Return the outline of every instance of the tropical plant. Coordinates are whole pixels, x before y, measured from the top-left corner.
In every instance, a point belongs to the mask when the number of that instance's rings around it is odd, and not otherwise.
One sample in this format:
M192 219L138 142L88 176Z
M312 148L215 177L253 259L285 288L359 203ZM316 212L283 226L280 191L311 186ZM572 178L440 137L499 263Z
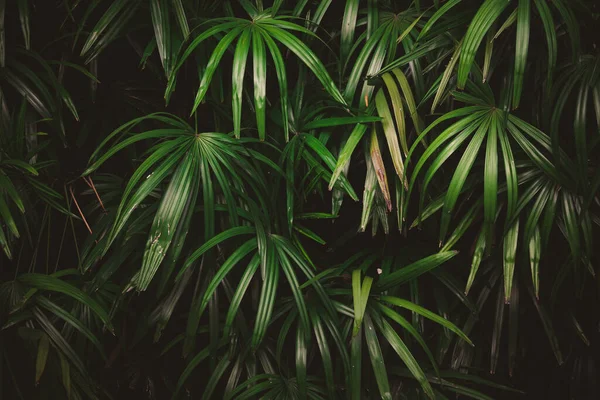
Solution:
M600 225L600 57L596 33L598 4L584 0L430 0L261 1L160 0L70 1L0 1L0 397L89 399L148 398L303 399L598 398L598 253L593 241Z

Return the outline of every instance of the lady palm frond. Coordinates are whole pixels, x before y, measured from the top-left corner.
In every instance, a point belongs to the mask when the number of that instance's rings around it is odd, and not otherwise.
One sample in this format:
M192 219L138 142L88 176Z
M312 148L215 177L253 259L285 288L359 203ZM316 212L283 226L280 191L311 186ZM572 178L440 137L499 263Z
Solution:
M179 59L174 72L177 72L198 46L212 36L225 34L211 55L206 66L202 68L202 79L192 109L193 114L204 98L220 61L231 44L237 39L232 66L232 107L235 137L240 137L243 85L247 58L252 43L254 90L254 105L259 138L264 141L266 133L265 121L266 89L266 67L267 63L266 48L270 52L279 81L281 108L285 137L288 138L288 92L286 80L286 70L281 52L277 46L276 42L283 44L287 49L295 54L316 76L333 99L342 104L346 103L344 99L322 63L310 48L290 32L300 32L306 35L315 36L311 31L284 18L271 15L268 9L262 13L257 10L249 15L251 19L227 18L220 20L217 25L209 28L194 38ZM169 99L175 88L175 73L170 80L164 98Z
M353 102L361 77L377 75L384 65L389 63L396 55L396 42L400 42L403 46L405 54L412 50L417 35L415 27L419 26L419 14L414 8L410 8L404 12L398 14L388 13L383 13L376 19L377 23L372 32L367 31L360 36L355 43L355 46L365 39L365 45L358 54L354 65L348 76L344 97L349 104ZM368 99L372 98L373 88L368 82L364 82L359 99L360 108L366 107ZM416 68L414 78L418 85L420 65L416 61L412 68Z
M64 270L52 275L34 274L24 274L19 277L19 283L23 289L30 287L24 297L22 293L17 304L13 302L11 315L1 329L7 329L17 324L28 323L19 329L20 334L27 338L37 341L36 382L40 380L43 374L47 375L53 372L45 372L51 363L59 363L63 381L66 385L65 389L74 396L80 392L86 392L90 398L98 398L94 392L95 382L88 372L84 362L75 349L75 345L71 342L75 336L85 337L102 359L106 359L103 346L94 330L99 329L86 324L78 310L80 306L92 311L100 321L100 329L104 323L112 330L106 311L96 299L80 290L73 284L64 281L64 277L79 275L73 270ZM59 293L51 299L44 291ZM75 305L71 303L70 299L78 301Z
M9 109L9 104L5 103L11 90L15 90L40 117L36 120L42 122L58 134L62 141L66 144L65 120L63 116L63 104L69 111L75 120L79 119L78 112L70 94L52 69L49 62L37 53L27 50L19 49L16 56L7 58L5 67L0 75L0 95L3 105L3 123L7 124L11 119L6 113ZM7 133L2 139L6 142L12 132L13 140L5 145L7 146L22 145L25 139L22 135L23 123L32 122L28 114L28 107L22 106L18 115L13 123L13 128L5 126ZM25 118L29 121L21 121ZM38 140L29 138L28 140Z
M529 48L532 13L533 5L537 10L545 32L548 51L548 73L550 78L556 64L556 44L557 40L554 21L548 1L519 0L516 8L503 24L508 27L516 22L516 36L514 62L514 73L512 104L513 108L518 108L520 101ZM506 10L510 2L499 0L486 0L480 7L475 14L463 39L462 50L458 67L458 77L457 84L460 89L464 88L478 49L487 32ZM568 33L571 37L572 49L574 55L578 54L579 40L579 28L576 24L572 9L561 0L551 2L566 24Z
M417 176L429 158L446 142L453 138L439 154L425 174L423 190L420 196L420 215L424 213L423 208L425 192L435 173L470 135L474 134L473 138L459 162L443 201L442 214L440 229L440 244L444 241L454 207L467 182L467 178L485 138L487 143L485 154L483 184L483 225L478 244L483 252L490 250L492 229L497 217L497 200L501 189L506 192L506 218L505 229L507 236L505 242L505 258L506 300L510 297L511 280L518 235L518 219L522 209L523 202L531 198L527 191L517 197L518 185L522 185L524 181L518 177L514 154L511 141L516 142L521 151L526 154L548 180L548 188L565 181L564 177L546 157L550 152L549 137L529 124L494 107L476 105L452 112L452 116L465 117L444 130L427 148L415 166L409 189L409 196L415 185ZM504 162L505 180L501 187L498 182L498 151L496 141L500 142ZM535 223L529 221L524 243L530 243L533 237ZM480 261L474 261L471 282ZM470 223L476 214L470 214L463 224ZM430 126L432 127L445 120L444 116ZM537 247L537 239L531 246ZM468 282L467 289L471 286ZM537 261L532 264L537 265Z
M392 398L386 369L381 351L381 347L376 332L376 327L394 350L400 357L412 374L420 383L426 395L431 399L435 396L422 368L416 361L410 350L392 327L388 320L394 321L407 330L423 348L432 363L433 368L437 371L437 366L431 353L420 334L407 320L389 306L398 306L424 316L444 326L458 334L463 339L472 344L468 338L455 326L450 322L420 306L413 303L394 296L383 296L378 299L370 297L372 292L380 292L392 287L397 289L399 284L410 276L415 277L437 266L452 257L456 253L450 252L425 258L388 274L382 274L378 282L373 287L373 278L366 276L361 284L361 271L357 269L352 272L352 294L354 305L354 321L352 333L352 355L351 364L354 372L351 384L352 398L361 398L360 379L358 372L361 368L361 337L364 335L380 394L382 398Z
M552 95L554 106L551 117L546 117L549 121L553 155L557 163L561 162L559 158L559 148L573 142L577 165L579 173L577 179L581 179L578 185L585 186L588 179L588 161L590 154L594 152L595 142L593 138L600 127L600 77L598 70L600 63L600 55L585 55L580 57L576 63L570 63L563 67L555 83ZM559 134L559 128L565 108L569 99L575 100L575 111L572 122L574 135L574 141L567 140ZM596 129L591 131L591 136L588 132L588 119L595 119ZM587 111L590 104L594 112ZM587 114L592 114L594 118L590 118Z
M121 30L133 16L140 6L141 1L134 1L120 0L111 4L106 11L91 30L92 34L87 39L82 48L80 56L87 57L87 62L91 61L112 41L117 37ZM88 7L76 35L75 41L83 30L87 20L99 3L91 3Z
M18 113L14 112L11 118L3 118L0 157L0 245L8 258L12 258L11 243L15 239L19 239L22 231L29 232L29 217L40 200L44 204L66 215L73 216L65 207L63 196L51 187L45 183L45 172L52 166L53 162L44 162L37 159L40 148L37 143L39 132L34 132L37 124L29 112L29 105L23 101Z
M104 254L126 225L134 210L170 175L170 182L161 197L161 201L154 218L148 239L141 269L132 278L131 287L141 291L147 289L158 268L165 257L178 229L187 231L187 227L179 228L184 222L188 227L192 219L185 217L184 212L192 213L201 186L205 204L210 204L215 201L213 178L222 190L230 215L230 221L234 226L238 224L237 202L233 196L234 191L242 190L245 183L259 195L266 192L262 182L252 176L253 168L244 158L244 150L227 135L216 133L196 133L193 128L180 119L167 114L154 114L131 121L122 126L109 135L100 146L100 150L114 138L118 138L116 143L100 157L92 156L93 162L83 175L90 174L116 153L142 140L153 139L160 140L130 179L124 192L105 246ZM205 206L205 238L210 239L214 234L214 208ZM164 124L165 128L136 133L131 131L134 127L148 121L154 121Z

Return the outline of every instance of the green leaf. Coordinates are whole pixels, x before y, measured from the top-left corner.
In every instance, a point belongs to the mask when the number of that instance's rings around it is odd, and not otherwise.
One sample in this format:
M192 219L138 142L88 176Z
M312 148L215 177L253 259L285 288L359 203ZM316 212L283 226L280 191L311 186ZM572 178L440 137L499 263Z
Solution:
M332 170L336 167L336 163L335 159L331 153L320 140L311 135L302 135L302 137L312 150L314 150L330 169ZM354 190L348 181L346 177L342 176L340 178L340 185L352 199L357 200L358 198Z
M25 48L29 50L31 41L30 34L30 27L29 4L29 0L17 0L17 4L19 13L19 17L21 25L21 28L24 40Z
M281 54L272 38L264 32L260 31L261 34L269 50L274 63L280 91L280 97L282 121L284 131L284 135L287 142L289 139L289 124L288 117L289 119L288 101L287 78L285 67L285 63Z
M361 277L361 269L353 270L352 277L352 288L354 308L354 318L353 337L357 335L362 325L363 320L373 281L372 277L365 276L362 285L360 281Z
M137 8L141 1L117 0L111 4L107 11L102 16L95 25L83 46L80 55L87 58L86 63L92 60L107 43L114 39L122 27L122 24L130 18ZM95 6L93 3L88 10L92 11ZM80 28L82 30L83 24Z
M353 44L359 8L360 0L346 0L346 3L343 16L340 34L340 60L343 66L350 53L350 50Z
M565 23L567 28L567 32L571 40L571 47L573 62L576 62L578 55L579 57L580 51L581 40L580 37L580 25L578 21L571 8L571 4L569 1L569 6L566 5L563 0L552 0L552 2L558 11Z
M363 329L361 326L356 335L353 335L351 342L351 374L349 378L350 393L352 400L362 400L361 389L362 361L362 343Z
M440 234L439 239L441 244L445 239L446 233L449 225L453 210L466 179L469 174L483 141L490 126L491 121L491 117L489 116L482 121L471 141L465 150L457 166L450 183L445 197L440 226Z
M207 358L210 353L211 347L206 347L192 358L180 376L175 389L173 396L174 398L179 392L184 384L191 374L202 361Z
M58 353L60 359L61 373L63 386L67 393L67 399L70 400L72 391L71 384L71 378L70 365L64 356L60 353Z
M21 160L15 159L4 159L6 160L2 160L2 164L12 166L23 171L28 172L34 176L38 176L39 174L35 167L34 167L28 163Z
M48 357L49 351L49 340L48 335L42 334L38 344L38 348L36 360L36 369L35 382L36 386L38 385L41 377L45 369Z
M313 231L305 227L298 224L297 224L295 225L294 226L294 230L319 244L324 245L326 244L326 241L318 235Z
M176 148L177 143L173 143L173 147L169 146L165 146L144 161L129 181L117 210L115 221L106 244L105 252L125 226L131 215L137 207L166 177L180 160L185 148ZM147 169L159 160L173 148L172 154L157 167L143 182L133 194L129 198L129 194L133 189L135 184L140 180Z
M439 324L453 332L469 344L473 346L473 344L469 338L454 324L446 319L430 311L425 308L406 300L392 296L382 296L380 299L385 302L410 310L412 312L423 316L438 324Z
M536 299L534 294L530 286L528 291L532 299L534 305L540 317L543 326L550 343L552 350L559 365L562 365L564 361L557 337L553 325L552 321L546 309L539 300Z
M266 123L265 119L266 107L266 59L265 44L260 35L254 31L252 35L253 55L254 92L254 104L258 131L260 140L265 140L266 134Z
M42 307L62 319L85 336L98 350L103 358L106 359L103 347L98 339L86 325L70 313L48 299L42 296L37 296L36 302Z
M35 90L32 90L31 86L18 76L13 73L8 69L4 69L3 74L4 80L14 87L27 101L44 119L52 120L52 115L45 102Z
M381 320L380 327L383 334L391 346L420 384L426 395L431 399L435 398L432 387L427 379L423 370L399 335L397 334L386 320ZM391 400L391 395L389 397Z
M488 240L488 233L486 230L482 230L478 236L476 242L472 260L471 267L465 290L465 294L468 294L473 283L484 255L485 250L486 246L486 240Z
M386 368L378 339L372 322L370 316L366 313L364 320L365 324L364 328L365 336L365 340L371 361L377 384L379 389L379 393L382 399L388 400L392 399ZM394 346L393 342L386 336L389 342Z
M517 206L518 196L518 181L514 157L506 131L503 124L499 122L498 127L498 137L503 156L507 190L507 220L511 219Z
M431 113L433 113L442 100L451 77L454 71L454 69L460 57L463 46L463 42L462 41L457 44L449 62L446 67L439 83L438 88L431 107Z
M529 242L529 255L534 293L537 299L539 300L539 265L541 253L541 237L539 229L537 225Z
M486 0L481 6L471 21L463 40L462 51L458 68L458 74L457 85L459 89L463 89L465 86L474 61L476 52L486 33L492 25L508 5L511 1L503 0Z
M383 91L379 90L376 95L376 105L379 116L382 118L382 125L392 160L396 173L402 182L407 186L407 181L404 174L404 165L398 139L398 135L404 147L405 155L408 151L406 141L406 132L404 128L404 117L401 102L401 98L394 84L393 88L390 92L396 116L396 121L401 131L397 135L390 111ZM383 78L389 81L391 78L387 73ZM392 84L388 85L388 90Z
M571 255L575 261L579 261L582 247L580 237L580 225L578 222L576 207L577 202L571 194L562 192L562 202L561 202L564 227L566 231L565 236L569 244Z
M579 91L575 105L575 112L573 124L576 154L576 158L581 176L585 176L588 168L588 154L586 128L586 120L588 116L587 106L588 102L589 88L582 84Z
M507 129L520 147L534 163L548 175L557 181L561 181L561 178L556 168L540 150L531 142L525 136L519 129L520 128L513 124L511 120L510 120L512 116L509 116L509 121L507 125Z
M586 346L590 346L590 342L586 335L585 334L583 329L573 313L569 311L569 316L575 330L582 341Z
M325 380L329 397L330 398L335 398L335 388L333 370L333 360L331 356L331 353L327 339L324 332L319 314L313 310L311 313L314 333L321 356L323 364L323 368L325 373Z
M189 36L190 32L188 24L188 18L186 14L185 8L181 0L172 0L175 16L183 36L184 40Z
M409 114L413 122L417 134L421 133L423 129L421 120L417 110L417 106L409 83L406 77L399 67L391 71L392 72L399 84L404 96L404 100L406 103Z
M268 254L265 275L260 295L257 313L251 344L252 349L256 349L263 339L266 333L267 328L269 324L275 303L275 296L277 291L279 276L279 269L275 255L274 243L270 243L267 250Z
M508 361L509 375L512 376L517 361L518 341L519 307L520 296L519 298L519 290L518 281L516 278L513 282L513 287L511 293L509 308L508 325L509 329L508 348Z
M378 45L383 46L386 41L380 41L383 35L388 30L385 26L374 31L365 44L357 58L350 74L344 92L344 96L347 102L351 103L354 97L360 80L363 79L363 71L372 53Z
M237 286L236 290L231 300L228 312L225 321L223 331L223 337L228 337L232 325L235 317L237 314L243 298L260 263L260 259L257 252L248 264L248 265L244 273L239 280Z
M241 235L246 235L255 233L255 229L253 227L244 226L240 227L234 227L222 232L206 241L201 247L196 250L188 257L178 275L176 279L180 279L184 272L199 258L210 249L224 241L230 238Z
M444 147L439 153L435 160L431 164L425 174L419 201L419 219L422 219L424 204L428 188L436 173L440 170L443 165L458 149L478 127L479 124L474 123L465 128ZM435 148L439 144L434 141L430 147L431 148ZM464 187L460 189L462 193Z
M12 260L12 253L6 236L3 229L0 226L0 245L5 254L9 260Z
M332 189L347 163L349 163L353 152L356 147L362 138L362 137L366 131L367 126L363 124L357 124L354 128L345 144L340 152L338 156L338 160L336 166L329 183L329 190L333 190Z
M150 8L153 26L158 50L163 68L167 77L170 75L171 63L170 56L172 52L170 45L171 45L170 40L171 35L169 19L170 18L166 1L152 0L150 2Z
M4 199L4 197L0 197L0 213L1 221L6 224L9 229L16 238L20 238L20 235L14 219L11 214L7 204Z
M517 109L520 103L526 64L529 44L530 20L530 6L531 0L519 0L517 11L517 26L516 39L513 90L513 97L512 102L513 109Z
M482 201L477 201L465 214L457 225L454 231L450 236L440 251L446 251L451 250L454 246L462 237L468 230L471 225L474 221L479 215L478 214L481 209Z
M505 236L503 243L503 258L504 280L504 284L505 302L508 303L510 298L515 265L518 240L519 224L518 218L509 229Z
M404 267L384 277L380 278L375 287L380 291L384 291L392 287L397 286L403 283L435 268L454 257L459 252L455 251L445 251L423 258Z
M344 105L346 105L344 98L329 75L323 64L310 48L304 44L301 40L284 30L270 26L260 25L276 40L282 43L298 57L315 75L323 85L326 90L335 100Z
M90 378L81 359L74 350L43 313L38 309L34 307L33 313L37 322L38 322L55 347L60 352L66 356L76 369L79 375L89 382Z
M381 120L381 118L373 116L356 116L352 117L343 117L325 118L311 121L305 124L302 128L306 131L326 127L330 127L362 123L377 122Z
M233 31L235 27L239 27L241 21L237 20L232 20L228 18L225 18L226 23L221 20L215 20L212 22L222 22L211 28L194 38L188 47L179 58L178 64L174 67L165 91L165 98L168 102L175 88L176 79L177 73L187 59L203 41L211 37L225 31L231 30ZM226 36L228 41L227 46L234 40L235 35L231 36ZM239 33L241 29L240 27L237 31Z
M498 183L498 148L497 141L500 122L498 120L500 117L496 114L494 114L490 123L489 130L487 137L484 171L484 187L483 191L484 203L484 228L486 236L486 242L490 244L492 233L492 226L495 220L497 211Z
M385 171L385 167L378 142L377 138L377 134L375 128L373 127L371 136L370 147L370 157L377 180L379 184L380 192L383 196L385 203L387 211L391 211L392 207L391 197L387 180L387 176ZM387 215L385 218L387 219Z
M482 72L482 81L483 83L487 82L490 77L491 73L492 65L491 67L493 53L494 41L495 37L493 35L493 31L494 30L490 29L487 34L486 39L486 44L484 56L484 62Z
M307 395L307 387L306 374L307 360L308 352L307 343L305 339L306 335L302 327L297 328L296 341L296 377L298 384L300 398L305 398Z
M459 288L462 284L452 273L443 269L435 269L430 273L437 279L462 303L470 310L472 315L476 315L478 312L477 306L468 298L464 291Z
M132 285L139 291L145 291L148 287L160 265L167 254L189 197L195 197L194 191L198 188L198 155L195 150L190 150L175 172L167 189L164 193L159 207L155 215L146 245L141 269L132 279Z
M371 159L370 151L365 150L365 159L367 170L363 193L363 206L361 220L359 228L359 232L364 232L368 223L372 216L372 209L375 202L377 187L377 177L374 165ZM375 221L378 221L376 218Z
M494 35L492 40L495 40L499 38L501 34L511 27L517 21L518 9L515 9L506 19L505 21L500 27Z
M220 379L227 368L230 364L230 359L227 353L219 362L215 368L211 372L209 380L206 385L203 394L202 399L210 399Z
M109 330L113 331L112 325L109 319L109 315L102 306L90 297L90 296L74 286L54 276L32 273L19 275L18 280L22 283L33 288L61 293L62 293L78 301L89 308L99 317Z
M417 176L427 161L443 143L466 129L470 129L481 124L481 122L477 120L486 114L488 110L482 110L482 107L477 106L473 107L468 107L452 111L443 115L428 126L419 136L411 147L408 155L406 159L405 167L408 167L411 157L417 146L432 129L440 123L448 119L469 115L458 121L447 128L427 147L423 154L419 159L413 170L409 185L409 189L407 199L407 203L417 180ZM409 205L405 203L405 208Z
M240 138L242 110L242 100L243 84L247 58L249 51L250 45L252 38L252 31L249 29L244 29L239 37L234 54L232 69L232 103L234 130L235 137ZM259 82L255 82L255 88L258 83Z
M193 115L204 98L207 92L213 76L217 69L220 61L230 45L240 34L249 32L245 26L239 26L234 28L229 32L220 40L212 54L204 71L194 102L190 115ZM243 75L241 76L234 76L235 79L243 79ZM235 64L239 69L240 67L239 62ZM238 60L242 56L238 55ZM188 49L192 48L192 44Z
M280 264L288 282L293 295L300 318L300 329L307 333L310 328L307 307L304 300L304 296L301 289L292 264L283 250L276 246L277 253L279 258Z
M503 300L503 292L501 288L499 288L496 302L496 306L493 331L492 332L491 344L490 357L490 373L495 375L498 362L500 351L500 344L501 340L502 330L504 319L504 314L505 304Z
M427 355L435 371L436 375L440 373L436 362L434 357L422 336L409 321L404 318L398 313L390 308L387 307L382 304L377 303L377 308L384 314L391 319L396 322L413 337L419 344L423 349Z
M436 10L436 11L428 20L421 30L416 40L418 41L422 38L426 36L436 22L448 12L452 8L463 0L447 0L443 6Z
M198 313L198 315L201 315L208 304L215 291L231 270L246 256L252 251L256 249L257 245L256 239L253 238L247 241L236 249L221 266L210 281L202 297Z
M544 28L544 30L546 37L546 42L548 49L547 81L551 82L554 69L556 65L557 55L557 40L555 26L550 9L548 6L546 1L540 0L534 0L537 9Z

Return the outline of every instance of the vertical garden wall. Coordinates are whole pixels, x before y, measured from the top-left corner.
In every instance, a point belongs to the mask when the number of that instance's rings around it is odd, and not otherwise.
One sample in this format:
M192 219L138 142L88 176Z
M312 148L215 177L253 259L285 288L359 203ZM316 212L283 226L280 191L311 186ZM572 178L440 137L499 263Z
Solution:
M489 399L597 399L600 362L599 251L596 243L600 222L600 43L598 2L581 0L231 0L0 0L0 399Z

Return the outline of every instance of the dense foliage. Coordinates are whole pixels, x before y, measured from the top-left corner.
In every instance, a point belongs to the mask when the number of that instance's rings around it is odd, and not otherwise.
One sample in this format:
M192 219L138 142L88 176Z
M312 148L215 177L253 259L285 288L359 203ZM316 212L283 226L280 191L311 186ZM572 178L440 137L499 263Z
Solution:
M583 0L267 0L0 0L0 398L146 399L395 399L498 398L597 399L600 356L599 253L592 240L600 225L600 53L598 49L598 4Z

